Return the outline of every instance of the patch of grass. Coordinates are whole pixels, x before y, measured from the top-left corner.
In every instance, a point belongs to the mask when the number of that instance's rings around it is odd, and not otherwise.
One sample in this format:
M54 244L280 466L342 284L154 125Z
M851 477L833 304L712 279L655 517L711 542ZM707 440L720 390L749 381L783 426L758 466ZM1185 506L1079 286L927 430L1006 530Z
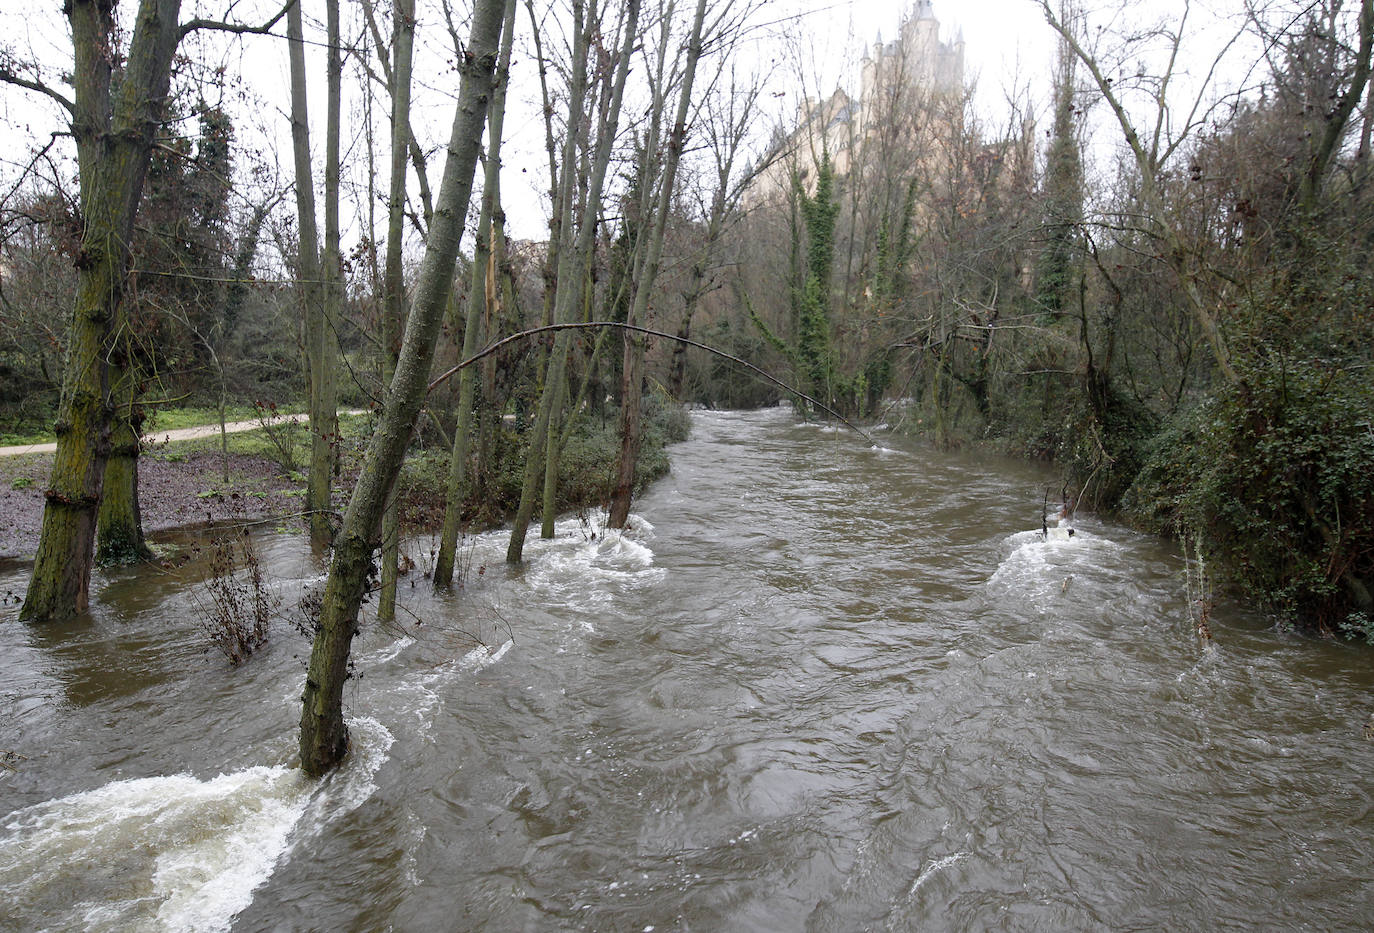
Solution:
M144 426L145 433L163 432L185 428L215 425L219 424L219 413L216 407L188 406L184 407L158 409L150 413ZM225 422L247 421L256 419L256 410L252 404L234 404L226 407Z
M276 460L286 470L293 482L306 482L306 475L298 470L296 460L309 459L309 426L278 423L269 429L260 428L227 434L228 453ZM148 453L170 462L182 462L193 452L220 453L221 437L217 432L206 437L155 444ZM341 414L339 418L341 451L346 473L352 452L363 447L371 435L371 416ZM289 447L294 455L292 464L285 464L283 446ZM250 411L249 417L239 420L256 420L256 414ZM269 431L277 433L275 441Z
M0 446L24 446L55 442L55 435L48 431L36 428L17 428L13 430L0 431Z
M11 487L16 490L26 489L34 486L36 481L32 477L26 476L17 476L11 482Z

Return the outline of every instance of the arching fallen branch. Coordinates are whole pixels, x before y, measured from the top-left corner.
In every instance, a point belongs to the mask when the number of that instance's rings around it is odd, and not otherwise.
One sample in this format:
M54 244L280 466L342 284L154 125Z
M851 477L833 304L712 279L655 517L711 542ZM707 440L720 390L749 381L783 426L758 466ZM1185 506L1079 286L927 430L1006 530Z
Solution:
M670 340L702 350L737 364L772 384L822 410L861 436L873 447L879 446L871 436L830 407L782 381L747 361L705 344L681 336L621 322L607 321L590 321L547 325L511 334L495 342L437 376L429 383L427 392L432 392L455 374L513 343L547 333L565 330L615 328Z

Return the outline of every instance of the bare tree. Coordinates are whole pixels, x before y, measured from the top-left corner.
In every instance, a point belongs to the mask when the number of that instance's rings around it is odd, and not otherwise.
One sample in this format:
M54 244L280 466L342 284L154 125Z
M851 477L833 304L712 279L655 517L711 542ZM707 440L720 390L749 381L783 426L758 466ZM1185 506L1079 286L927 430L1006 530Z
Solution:
M356 631L372 554L377 546L381 518L398 474L427 389L436 338L452 287L453 273L469 204L496 67L504 1L476 0L445 166L429 235L394 374L387 393L381 420L372 438L337 537L321 604L318 632L314 640L303 697L300 742L302 770L316 776L333 768L347 753L349 733L343 719L342 692L347 679L351 641Z
M1174 23L1157 27L1146 38L1163 43L1163 64L1156 75L1139 74L1137 83L1149 108L1139 120L1129 113L1123 87L1111 76L1083 38L1088 27L1085 17L1069 22L1046 0L1039 0L1047 22L1057 32L1084 67L1093 84L1107 104L1119 128L1139 176L1139 209L1148 232L1161 241L1163 256L1178 277L1190 309L1210 347L1219 371L1227 382L1238 381L1228 343L1199 281L1205 272L1195 264L1180 232L1169 222L1160 187L1161 173L1206 122L1209 113L1208 96L1216 93L1213 80L1220 65L1243 31L1234 32L1212 59L1195 95L1180 107L1171 96L1192 10L1191 3L1185 2L1182 16Z
M571 323L582 298L586 265L595 237L606 173L611 159L633 49L638 37L639 0L627 0L614 69L597 134L595 149L590 155L587 188L577 225L572 204L578 157L576 144L584 118L582 92L586 85L587 50L592 46L591 31L597 28L596 0L585 11L582 0L574 0L576 29L569 100L569 116L560 175L563 206L559 235L558 270L554 303L555 323ZM544 456L552 436L556 441L558 424L554 416L565 378L568 352L568 331L557 332L548 363L536 418L531 430L530 452L526 462L521 497L507 551L507 562L518 563L522 559L524 542L544 472Z

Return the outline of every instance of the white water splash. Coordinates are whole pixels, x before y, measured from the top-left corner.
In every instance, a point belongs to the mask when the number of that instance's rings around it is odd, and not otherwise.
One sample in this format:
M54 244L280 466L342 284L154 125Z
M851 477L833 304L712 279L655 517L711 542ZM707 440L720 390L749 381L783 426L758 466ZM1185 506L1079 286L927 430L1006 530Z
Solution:
M468 652L459 662L459 669L467 671L480 671L498 662L515 643L509 639L493 652L487 645L481 645Z
M1072 589L1075 574L1090 574L1103 565L1114 562L1122 549L1116 542L1077 529L1074 535L1054 534L1044 537L1037 531L1022 531L1009 536L1003 543L1008 552L986 583L989 588L1017 593L1038 607L1045 609L1047 602L1057 599ZM1066 532L1055 527L1051 532Z
M926 881L939 872L969 857L969 853L960 852L936 859L924 867L912 884L907 893L908 897L914 896Z
M38 804L9 814L0 830L0 889L16 893L5 911L11 918L41 915L52 930L123 931L224 931L252 900L253 891L269 878L294 837L310 834L361 804L377 789L372 779L391 746L391 734L373 719L351 723L354 752L340 771L319 783L286 766L257 766L204 780L185 774L113 782L93 790Z
M528 542L526 553L531 557L528 581L532 588L555 598L562 596L581 604L600 604L613 600L618 592L658 583L666 574L666 570L654 566L654 553L647 543L653 536L653 526L641 517L631 515L624 530L606 529L606 514L601 512L583 519L564 520L556 524L554 539Z

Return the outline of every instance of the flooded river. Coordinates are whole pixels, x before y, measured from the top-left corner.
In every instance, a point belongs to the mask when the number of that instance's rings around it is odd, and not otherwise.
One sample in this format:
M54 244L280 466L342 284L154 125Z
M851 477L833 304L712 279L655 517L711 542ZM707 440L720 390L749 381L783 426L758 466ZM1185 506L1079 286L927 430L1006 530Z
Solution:
M307 641L281 620L265 650L237 671L205 647L204 562L99 576L91 615L65 625L23 626L10 603L0 622L0 748L25 757L0 774L0 927L6 930L711 931L1254 929L1364 930L1374 926L1374 743L1362 733L1374 705L1372 650L1293 638L1269 619L1219 606L1208 651L1189 622L1178 548L1087 517L1070 540L1040 540L1045 474L988 456L939 453L895 437L882 449L775 411L695 414L692 440L673 448L673 472L638 503L637 525L625 538L599 533L598 516L563 521L553 542L530 541L523 570L504 567L505 534L481 535L466 547L467 588L436 598L423 580L404 584L397 626L365 625L345 699L355 746L345 768L319 783L291 769ZM322 577L322 565L298 537L261 530L255 544L285 606ZM9 573L0 590L22 591L23 574ZM410 544L423 565L430 543Z

